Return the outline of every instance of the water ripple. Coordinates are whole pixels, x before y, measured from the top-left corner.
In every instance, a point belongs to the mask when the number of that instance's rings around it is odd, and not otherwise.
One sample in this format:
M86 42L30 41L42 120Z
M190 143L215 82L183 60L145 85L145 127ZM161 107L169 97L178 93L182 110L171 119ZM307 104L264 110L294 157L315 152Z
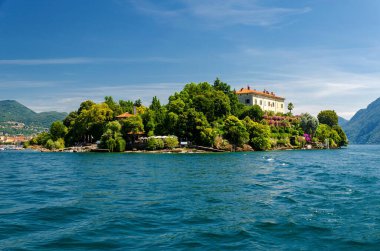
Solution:
M219 154L93 154L14 152L0 152L0 250L165 250L312 250L316 249L329 250L376 250L380 245L380 175L378 167L380 156L380 146L352 146L347 149L336 151L285 151Z

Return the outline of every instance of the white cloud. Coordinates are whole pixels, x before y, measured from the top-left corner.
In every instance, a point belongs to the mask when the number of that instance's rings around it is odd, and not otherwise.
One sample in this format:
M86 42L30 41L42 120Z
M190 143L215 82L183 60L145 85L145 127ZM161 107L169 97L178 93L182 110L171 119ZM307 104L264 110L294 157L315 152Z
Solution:
M281 21L290 16L302 14L310 11L311 9L307 7L297 8L268 7L263 5L264 1L252 0L226 0L222 1L216 0L179 0L176 7L171 6L171 8L156 4L154 1L144 0L134 0L129 2L133 4L135 8L144 13L162 18L175 18L179 19L184 18L195 18L211 26L220 26L241 24L242 25L265 26L269 26L280 23Z
M61 58L39 59L0 59L0 65L65 65L88 64L92 64L113 63L172 63L176 63L181 60L174 58L158 57L136 58L102 58L80 57L75 57L73 58Z
M242 48L239 53L222 55L222 59L237 63L238 71L235 78L231 75L229 82L237 89L249 83L252 88L273 90L281 96L285 96L288 101L295 103L295 113L309 112L315 115L320 111L326 109L335 109L339 115L349 119L356 112L380 96L380 73L378 73L380 62L371 59L380 55L379 48L368 48L329 49L311 48L276 49Z
M180 91L183 87L185 83L135 83L113 84L106 83L94 87L88 88L78 85L78 87L72 86L68 89L62 91L56 92L53 96L45 93L35 93L31 99L28 95L19 96L15 98L18 101L29 107L36 112L51 111L60 111L69 112L78 109L80 103L86 100L92 100L95 102L102 102L105 96L112 96L115 101L122 100L133 100L141 99L145 105L149 105L153 97L157 96L163 104L167 103L168 97L176 91Z

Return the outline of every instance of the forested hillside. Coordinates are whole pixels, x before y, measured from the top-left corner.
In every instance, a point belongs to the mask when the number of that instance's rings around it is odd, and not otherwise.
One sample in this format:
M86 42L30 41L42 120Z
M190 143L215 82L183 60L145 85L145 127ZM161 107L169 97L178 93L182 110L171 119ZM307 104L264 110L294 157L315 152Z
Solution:
M350 143L359 144L380 144L380 97L378 99L371 103L366 109L362 109L357 112L351 120L344 125L342 125L346 132L349 139Z
M61 120L67 116L67 113L51 112L47 112L37 113L33 111L25 106L14 100L4 100L0 102L0 122L6 122L11 121L24 123L27 126L35 126L47 128L50 127L51 123L57 120Z

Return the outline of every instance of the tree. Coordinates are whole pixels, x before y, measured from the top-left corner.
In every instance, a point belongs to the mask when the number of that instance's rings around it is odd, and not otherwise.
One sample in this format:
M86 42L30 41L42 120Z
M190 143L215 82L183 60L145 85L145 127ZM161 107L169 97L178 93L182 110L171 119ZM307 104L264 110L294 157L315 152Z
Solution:
M142 102L141 99L139 99L134 102L134 106L138 107L142 106Z
M169 149L173 149L179 145L179 142L177 137L175 136L168 136L170 137L166 137L164 140L165 147Z
M113 121L106 124L105 131L101 137L100 143L100 147L108 149L111 152L121 152L125 150L126 143L121 134L121 129L122 127L118 121Z
M248 117L247 116L244 120L245 125L249 134L250 141L249 142L253 149L258 150L266 150L270 148L271 146L270 139L270 135L271 131L269 126L268 125L264 125L257 122L253 121Z
M108 106L113 112L113 116L115 117L121 114L122 113L122 109L120 105L113 100L112 96L107 96L103 99L105 99L104 104L105 102Z
M290 114L292 114L292 109L293 111L294 107L293 103L289 102L291 103L289 103L287 108L288 108Z
M263 117L264 113L260 106L258 105L254 105L252 106L244 106L243 110L240 116L238 117L241 119L243 119L248 116L248 117L257 122L261 121Z
M134 115L136 116L133 116L123 120L122 123L122 129L123 133L130 134L135 134L139 133L144 132L144 127L142 119L140 116Z
M225 138L232 144L236 147L237 146L241 146L249 141L249 135L243 122L236 117L232 115L231 115L229 116L228 116L225 122L224 130L225 134Z
M133 109L134 103L132 101L128 100L129 101L119 100L119 106L121 107L122 113L127 112L131 113L131 114L133 113Z
M221 79L217 78L216 79L214 82L213 86L215 90L217 90L221 91L226 94L227 94L231 91L231 87L228 84L221 81L219 80Z
M317 119L309 114L307 113L303 114L302 113L301 118L300 125L304 132L313 136L318 127L319 123Z
M325 140L330 138L331 132L331 127L325 124L320 124L317 129L315 135L321 142L325 142Z
M57 121L53 122L50 128L50 132L52 140L56 141L57 140L60 138L64 138L66 135L68 131L67 127L64 125L62 121Z
M149 139L148 137L147 145L147 149L152 150L159 150L164 148L164 141L162 139L150 137Z
M150 109L156 112L160 110L161 109L161 105L159 99L158 100L157 96L154 96L152 100L152 102L150 106L149 105L149 109Z
M331 128L335 131L336 131L340 138L340 141L338 142L336 142L339 147L346 146L348 145L348 140L346 135L342 128L338 125L336 125Z
M326 110L322 111L317 115L319 123L328 125L328 126L332 127L336 125L338 125L338 117L335 111L333 110Z

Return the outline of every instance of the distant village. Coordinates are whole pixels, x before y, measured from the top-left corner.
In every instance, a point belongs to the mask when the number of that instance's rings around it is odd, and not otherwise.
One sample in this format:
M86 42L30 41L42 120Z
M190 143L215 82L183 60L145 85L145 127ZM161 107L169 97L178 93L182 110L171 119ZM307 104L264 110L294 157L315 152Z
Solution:
M24 142L29 140L34 136L39 133L48 130L40 127L26 126L24 123L12 121L8 121L6 122L1 122L0 125L0 144L7 144L20 145Z

